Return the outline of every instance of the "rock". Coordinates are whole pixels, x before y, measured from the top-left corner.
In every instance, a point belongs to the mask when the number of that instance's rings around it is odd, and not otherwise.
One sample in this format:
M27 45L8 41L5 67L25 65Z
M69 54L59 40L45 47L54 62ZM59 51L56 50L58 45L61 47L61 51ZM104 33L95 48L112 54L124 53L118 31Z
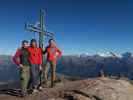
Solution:
M91 100L95 99L96 100L133 100L133 87L128 81L124 80L119 80L104 78L100 79L98 79L91 81L93 80L85 80L78 83L81 84L86 84L80 89L73 90L74 93L76 93L80 94L80 95L79 94L78 96L79 98L84 96L89 98L87 99L89 100L90 97L91 99ZM72 96L75 97L75 94ZM83 95L81 96L80 96L81 95Z
M93 79L89 79L77 81L68 82L68 81L64 83L59 83L53 88L44 88L43 91L38 93L39 94L34 95L30 95L24 98L14 97L15 96L5 95L7 94L0 95L0 100L133 100L133 88L132 84L131 84L126 80L118 79L120 80L105 78L95 78Z
M74 100L92 100L92 99L79 94L75 94L74 96Z

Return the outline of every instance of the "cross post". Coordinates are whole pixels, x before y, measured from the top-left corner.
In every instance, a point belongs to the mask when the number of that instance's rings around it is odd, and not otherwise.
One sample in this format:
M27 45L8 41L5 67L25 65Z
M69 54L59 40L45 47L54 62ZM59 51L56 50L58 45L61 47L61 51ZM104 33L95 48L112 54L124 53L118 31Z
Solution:
M33 32L38 33L39 37L39 47L42 48L43 51L44 44L44 40L46 37L50 37L50 38L54 39L54 33L46 31L46 28L44 22L44 13L42 9L40 10L40 14L39 18L40 16L39 21L39 25L34 26L36 25L26 23L25 25L25 29L30 32ZM44 76L42 72L40 74L40 84L43 84L44 79L43 81L44 78L42 77ZM43 55L42 56L42 62L43 60L42 64L44 64Z
M49 37L53 39L54 39L54 33L46 31L46 30L44 22L44 12L41 8L40 10L40 14L39 25L35 26L36 25L26 23L25 25L25 29L28 31L38 33L39 35L39 47L43 49L44 45L44 42L43 42L45 38L45 37Z

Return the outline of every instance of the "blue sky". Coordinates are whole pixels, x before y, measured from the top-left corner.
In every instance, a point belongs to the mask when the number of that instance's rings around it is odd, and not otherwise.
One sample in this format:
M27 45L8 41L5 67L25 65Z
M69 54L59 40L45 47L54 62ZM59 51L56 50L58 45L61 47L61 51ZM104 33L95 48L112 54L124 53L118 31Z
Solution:
M95 53L105 51L112 51L120 53L128 51L132 52L133 50L133 2L130 0L1 0L0 3L0 44L1 42L0 54L14 54L16 49L20 46L20 42L24 39L30 40L32 38L38 38L36 34L28 32L24 29L24 23L27 21L34 24L38 21L39 15L39 9L42 8L46 9L46 26L47 30L54 32L55 34L58 45L62 50L64 54L78 54L87 52L91 54L91 53Z

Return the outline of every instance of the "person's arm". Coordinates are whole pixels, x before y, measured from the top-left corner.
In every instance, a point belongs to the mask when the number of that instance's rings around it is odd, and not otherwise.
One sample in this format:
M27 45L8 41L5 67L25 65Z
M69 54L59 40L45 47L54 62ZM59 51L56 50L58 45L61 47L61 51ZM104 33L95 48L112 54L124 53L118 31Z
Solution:
M21 52L19 48L13 58L14 63L19 66L21 64L20 61Z
M61 57L62 55L62 53L60 49L56 47L58 55L58 57Z

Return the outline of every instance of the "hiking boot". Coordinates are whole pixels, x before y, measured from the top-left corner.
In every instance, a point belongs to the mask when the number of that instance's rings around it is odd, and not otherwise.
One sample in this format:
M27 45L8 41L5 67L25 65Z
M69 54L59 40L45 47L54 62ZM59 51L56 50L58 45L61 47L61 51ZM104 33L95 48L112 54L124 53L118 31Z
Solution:
M27 92L25 91L21 91L21 97L23 97L27 96Z
M39 91L42 91L43 89L40 85L38 88Z
M54 83L59 83L60 81L59 80L55 80Z
M33 89L33 92L31 93L35 94L39 92L37 89Z
M42 86L45 88L48 88L49 86L48 81L45 81Z

